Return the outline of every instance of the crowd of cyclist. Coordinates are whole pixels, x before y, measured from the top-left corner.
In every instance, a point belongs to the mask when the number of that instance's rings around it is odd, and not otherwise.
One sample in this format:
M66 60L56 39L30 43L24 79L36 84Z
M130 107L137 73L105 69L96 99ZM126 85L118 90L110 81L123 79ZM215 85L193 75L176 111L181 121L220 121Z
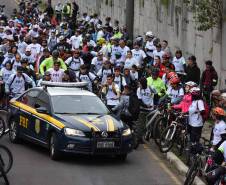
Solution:
M139 135L141 139L145 129L145 115L169 97L172 105L171 109L179 110L188 114L188 124L191 142L194 143L199 142L204 124L210 111L215 124L212 136L212 145L217 150L222 152L226 162L226 145L221 136L226 133L225 113L226 107L226 97L224 91L214 90L218 82L218 76L213 66L213 62L209 60L205 62L206 69L201 73L194 55L188 57L187 62L180 49L173 54L166 40L160 40L152 31L147 31L145 35L137 36L134 40L130 39L126 27L121 27L118 21L108 17L101 21L97 14L89 15L85 13L77 17L79 8L76 3L57 4L54 11L50 4L43 12L38 9L38 4L31 2L26 2L22 0L19 9L14 11L14 15L6 21L1 19L0 26L0 35L1 103L4 108L6 96L17 96L29 88L41 85L41 81L64 82L79 82L84 81L88 83L88 89L102 98L110 109L127 122L138 120Z

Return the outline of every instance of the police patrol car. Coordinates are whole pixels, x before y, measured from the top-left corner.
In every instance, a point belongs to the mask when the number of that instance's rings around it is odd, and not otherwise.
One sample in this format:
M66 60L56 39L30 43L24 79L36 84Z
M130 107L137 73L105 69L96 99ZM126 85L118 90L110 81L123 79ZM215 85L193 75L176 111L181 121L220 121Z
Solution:
M50 151L50 155L51 159L56 160L61 157L62 152L70 153L100 155L114 155L118 158L124 160L126 159L127 155L132 149L132 141L131 130L123 123L113 117L103 102L94 94L81 88L85 84L84 82L74 83L63 83L43 82L43 87L37 87L28 90L18 97L11 100L10 102L9 137L11 142L16 143L21 139L25 139L48 148Z

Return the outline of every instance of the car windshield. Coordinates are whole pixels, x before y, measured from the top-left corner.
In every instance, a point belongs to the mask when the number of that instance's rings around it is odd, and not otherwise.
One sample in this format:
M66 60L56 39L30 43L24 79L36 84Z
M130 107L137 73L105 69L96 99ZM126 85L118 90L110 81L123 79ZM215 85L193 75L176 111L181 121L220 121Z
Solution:
M73 95L58 95L56 96L52 96L51 98L53 106L53 109L54 113L59 114L109 114L109 111L102 101L97 97L95 96Z

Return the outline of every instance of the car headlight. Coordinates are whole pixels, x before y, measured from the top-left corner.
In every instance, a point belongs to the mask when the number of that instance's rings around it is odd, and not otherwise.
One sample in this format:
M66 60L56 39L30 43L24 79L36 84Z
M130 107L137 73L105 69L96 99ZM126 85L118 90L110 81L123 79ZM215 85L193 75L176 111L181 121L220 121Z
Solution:
M65 135L70 136L77 136L84 137L85 136L84 132L83 132L79 130L69 128L65 128L64 131Z
M123 131L122 135L124 136L128 136L131 135L131 130L132 129L128 128L124 130Z

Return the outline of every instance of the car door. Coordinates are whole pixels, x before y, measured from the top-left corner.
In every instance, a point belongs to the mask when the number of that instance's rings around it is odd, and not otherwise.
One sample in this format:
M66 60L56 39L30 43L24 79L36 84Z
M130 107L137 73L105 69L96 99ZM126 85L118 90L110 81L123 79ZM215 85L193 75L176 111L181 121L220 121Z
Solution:
M32 128L32 134L33 136L44 144L46 144L47 140L47 136L49 127L49 123L48 122L45 118L50 116L50 115L42 113L35 113L37 114L33 114L34 120L34 125ZM50 106L50 102L49 97L47 93L43 91L39 95L36 99L35 104L35 108L43 107L47 109L48 113L52 112L51 111Z
M31 134L32 126L34 119L32 115L32 113L35 109L34 110L35 100L38 96L40 92L39 90L31 90L27 92L17 100L19 103L19 107L18 118L19 128L20 132L23 136L28 137L30 138Z

